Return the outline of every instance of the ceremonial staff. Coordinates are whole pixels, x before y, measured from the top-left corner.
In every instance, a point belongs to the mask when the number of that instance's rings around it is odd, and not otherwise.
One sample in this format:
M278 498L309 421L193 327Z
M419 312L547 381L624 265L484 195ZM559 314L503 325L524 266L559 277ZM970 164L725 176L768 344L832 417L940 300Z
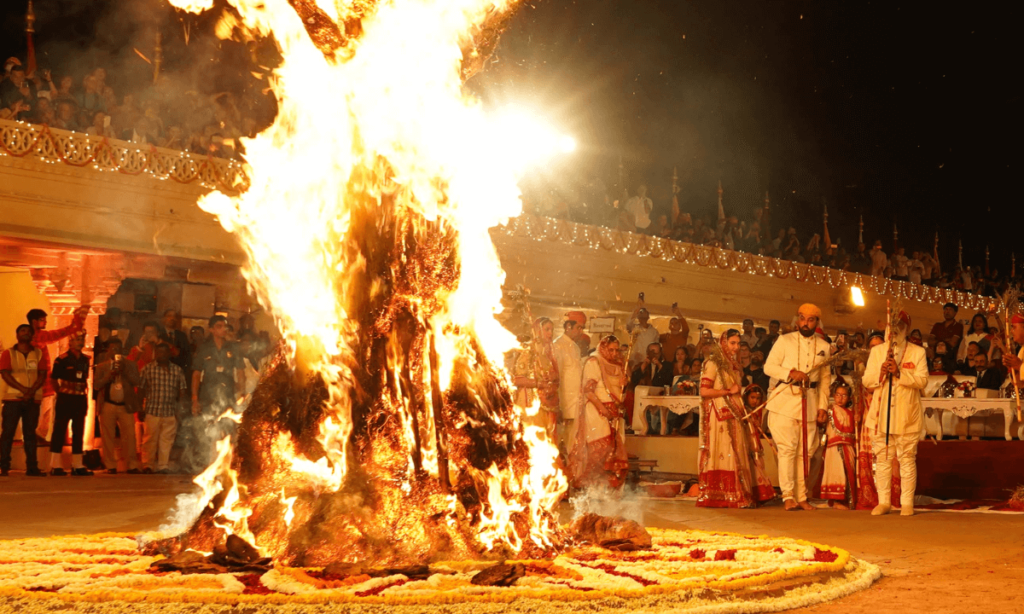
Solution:
M1006 291L1002 297L1004 309L1004 327L1006 338L1006 351L1010 353L1012 340L1011 333L1011 312L1016 311L1019 301L1019 291L1015 288L1011 288ZM1016 406L1016 414L1018 422L1022 421L1022 409L1020 395L1020 388L1019 373L1017 369L1010 369L1012 383L1014 387Z
M889 346L887 360L894 360L895 332L895 325L893 321L892 311L890 301L887 299L887 315L889 324L887 328L888 339L887 339ZM891 426L892 383L893 375L891 372L887 374L888 380L888 396L886 420L886 449L888 449Z

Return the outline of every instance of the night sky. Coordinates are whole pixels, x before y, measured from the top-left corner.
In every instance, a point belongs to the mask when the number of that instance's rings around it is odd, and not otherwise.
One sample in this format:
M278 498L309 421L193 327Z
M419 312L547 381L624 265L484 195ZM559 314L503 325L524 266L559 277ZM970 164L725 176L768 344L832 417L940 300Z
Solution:
M1005 271L1021 219L1021 128L1016 36L1024 8L1013 3L784 2L716 0L544 0L524 4L504 36L489 69L470 84L487 102L525 104L541 110L578 137L581 151L565 163L566 177L594 173L613 188L621 156L629 188L646 181L658 207L667 207L673 167L679 167L682 207L697 214L714 213L717 180L724 182L726 211L744 220L771 190L774 227L796 225L804 239L821 228L822 204L828 203L831 233L849 245L856 240L858 215L865 214L867 242L881 236L891 248L893 221L898 221L902 245L930 250L937 230L942 232L940 255L947 271L955 263L957 237L963 237L965 263L983 264L985 244L991 247L993 265ZM38 0L36 36L40 64L81 74L98 62L119 69L125 83L151 72L132 47L150 55L154 31L163 31L168 68L191 67L209 88L227 89L247 75L249 54L241 45L223 44L210 36L211 20L176 13L157 0ZM0 56L24 55L23 17L26 0L6 0L0 19ZM189 46L183 42L186 25L190 28Z

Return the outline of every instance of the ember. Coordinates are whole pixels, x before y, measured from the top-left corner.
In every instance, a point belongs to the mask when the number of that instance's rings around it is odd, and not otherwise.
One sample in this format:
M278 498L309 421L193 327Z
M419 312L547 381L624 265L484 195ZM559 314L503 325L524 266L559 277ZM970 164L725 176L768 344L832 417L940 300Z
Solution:
M188 519L182 535L150 546L150 552L213 551L202 563L189 559L186 565L252 566L259 556L299 567L353 564L400 568L442 559L498 558L558 551L562 540L551 510L567 486L555 463L558 451L512 402L507 374L494 363L515 341L493 317L500 309L502 272L487 229L519 211L515 171L527 161L511 159L495 125L462 90L462 81L482 67L516 1L512 0L436 0L424 2L230 0L241 18L230 25L277 40L283 59L276 84L280 112L272 128L246 144L251 187L237 198L214 192L199 203L240 239L250 259L245 274L252 291L275 317L285 342L251 398L239 401L237 440L219 442L217 461L196 481L205 489L197 504L183 510ZM256 548L240 555L224 543L233 537ZM208 8L187 0L170 0L188 11Z

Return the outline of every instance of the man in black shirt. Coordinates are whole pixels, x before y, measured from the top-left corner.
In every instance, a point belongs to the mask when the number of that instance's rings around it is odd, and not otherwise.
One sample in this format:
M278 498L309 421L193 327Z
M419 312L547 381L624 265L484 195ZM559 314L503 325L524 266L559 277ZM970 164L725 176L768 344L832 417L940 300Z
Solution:
M90 476L94 473L85 467L83 461L83 447L85 420L88 410L88 401L87 392L90 369L90 358L82 353L85 343L85 330L80 330L69 338L69 350L55 360L51 375L56 393L53 432L50 445L51 457L51 476L67 476L62 466L62 451L66 440L68 424L70 423L72 434L72 476Z
M180 328L180 321L178 313L171 309L164 312L162 320L163 332L171 349L170 362L176 364L182 369L187 381L191 380L190 374L192 359L192 351L189 338Z

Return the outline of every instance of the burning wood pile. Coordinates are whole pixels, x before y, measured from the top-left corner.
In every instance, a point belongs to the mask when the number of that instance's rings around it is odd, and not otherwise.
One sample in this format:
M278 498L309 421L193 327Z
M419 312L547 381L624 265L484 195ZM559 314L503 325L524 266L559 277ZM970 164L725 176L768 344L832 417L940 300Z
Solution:
M284 61L275 71L280 112L273 126L246 145L251 186L239 197L211 194L199 203L236 234L250 257L244 272L252 290L275 317L285 341L251 398L239 403L237 438L219 442L217 459L199 479L204 494L179 512L188 517L182 533L147 546L170 558L160 564L190 569L276 564L400 569L437 560L537 556L558 550L564 542L551 511L567 485L555 462L558 451L512 402L507 374L493 364L515 341L493 318L500 306L502 272L487 229L518 210L514 163L491 138L478 102L462 94L462 81L484 66L516 1L468 0L422 2L233 0L220 32L275 37ZM170 0L189 11L210 8L205 0Z

